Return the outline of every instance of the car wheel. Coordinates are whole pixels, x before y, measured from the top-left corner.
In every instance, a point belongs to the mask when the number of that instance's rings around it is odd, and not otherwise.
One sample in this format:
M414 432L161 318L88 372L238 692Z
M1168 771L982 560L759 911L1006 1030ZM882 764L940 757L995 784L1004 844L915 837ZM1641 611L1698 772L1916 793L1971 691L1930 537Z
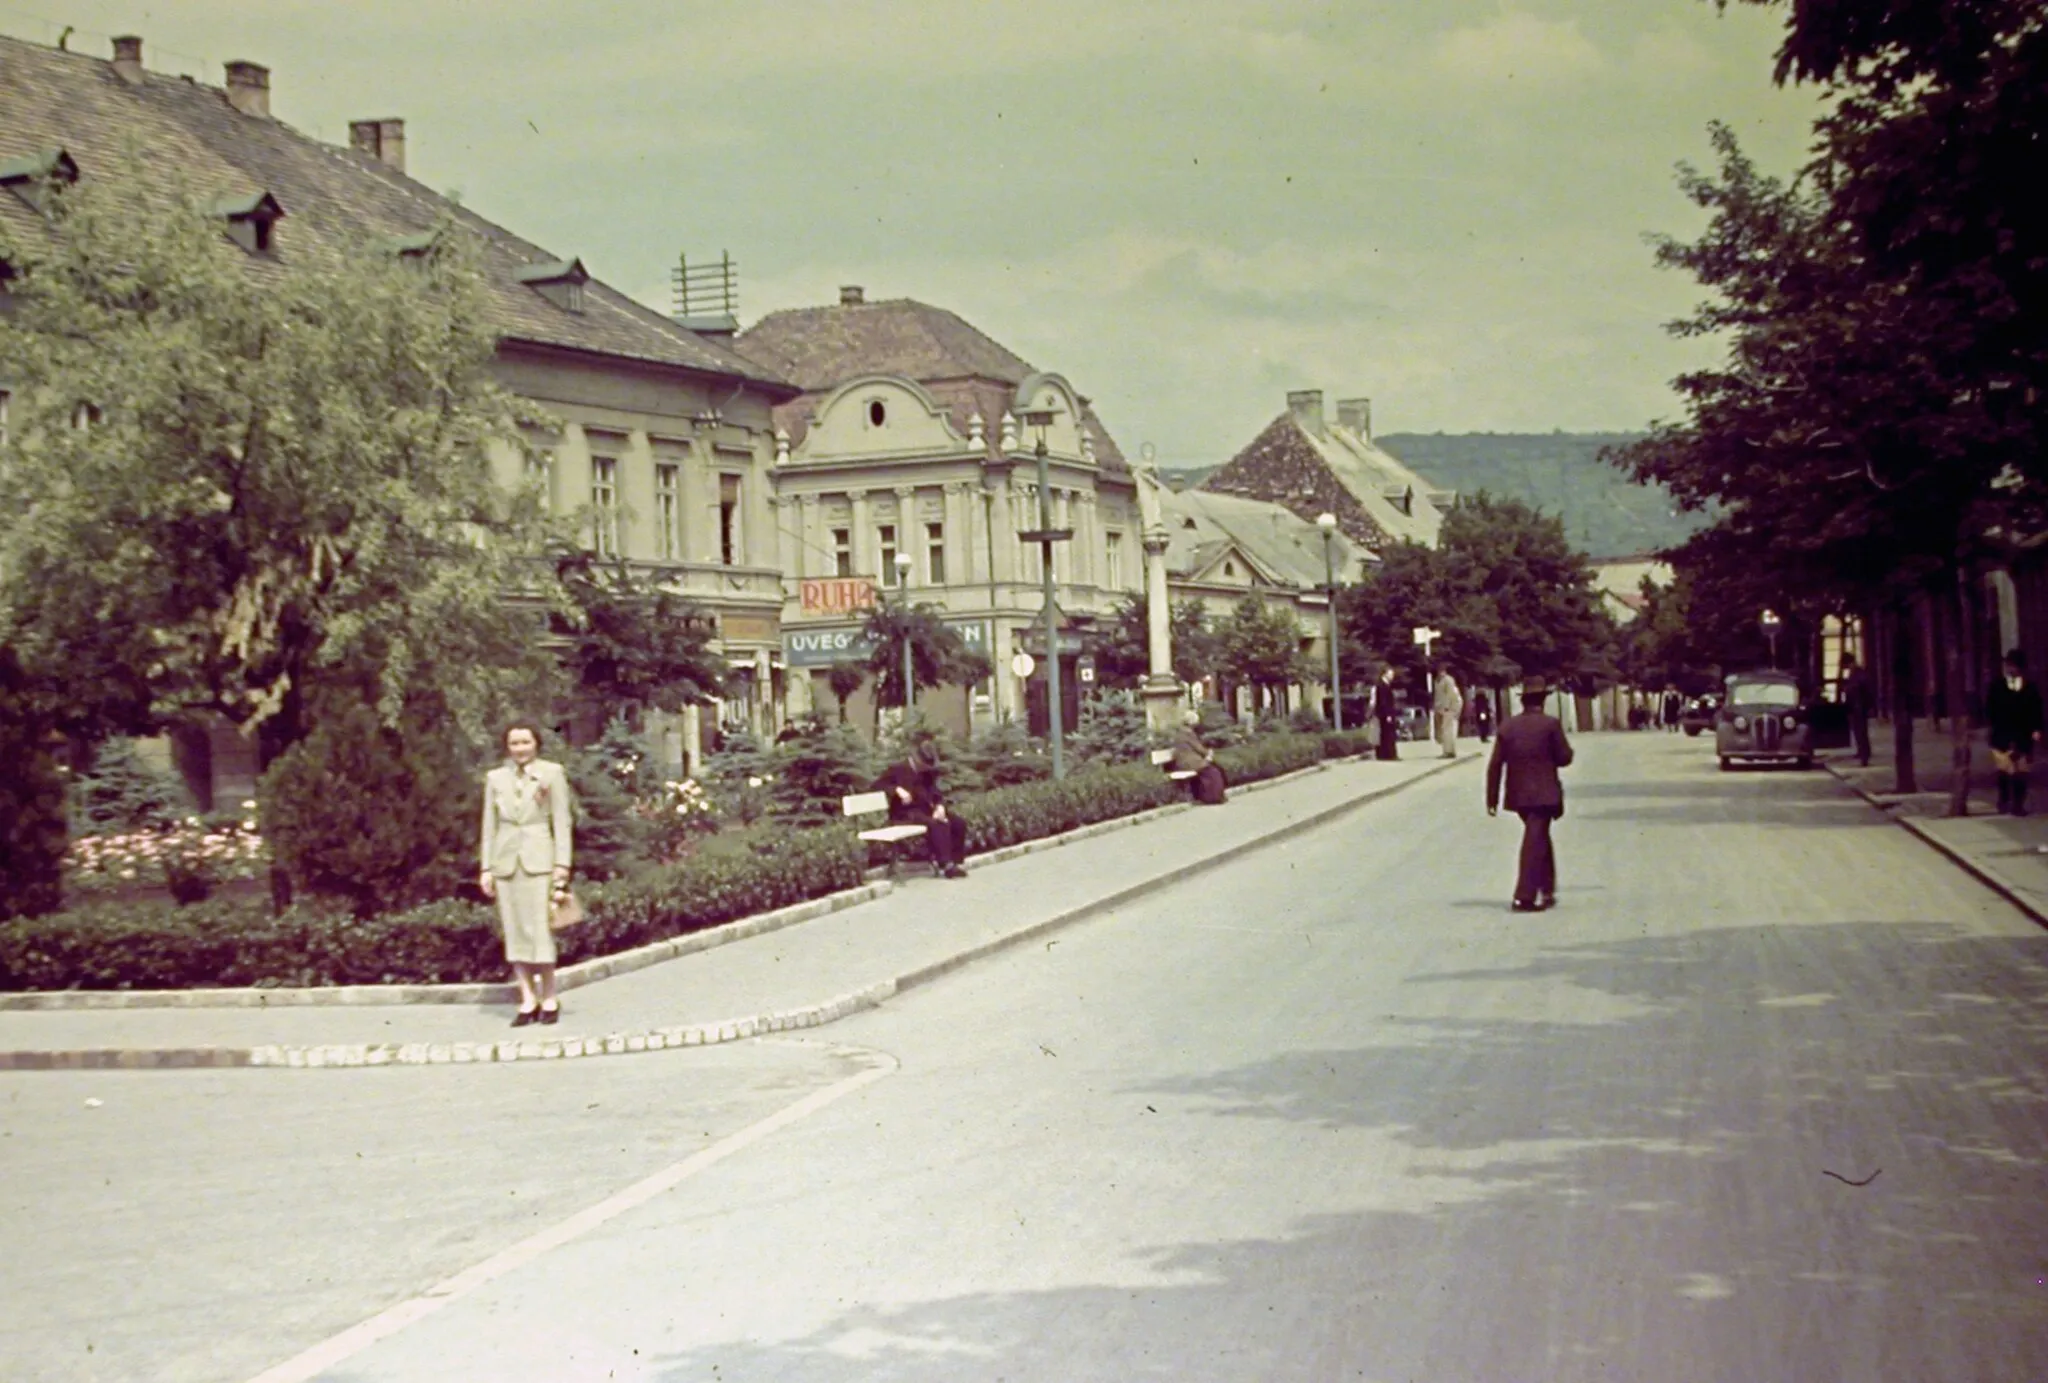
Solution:
M1731 770L1732 766L1732 760L1726 755L1720 757L1719 762L1719 767L1721 771L1726 772Z
M1801 756L1797 761L1797 768L1802 771L1810 771L1814 765L1814 759L1810 756Z
M1694 726L1685 727L1684 733L1689 737L1698 737L1702 731L1702 727Z

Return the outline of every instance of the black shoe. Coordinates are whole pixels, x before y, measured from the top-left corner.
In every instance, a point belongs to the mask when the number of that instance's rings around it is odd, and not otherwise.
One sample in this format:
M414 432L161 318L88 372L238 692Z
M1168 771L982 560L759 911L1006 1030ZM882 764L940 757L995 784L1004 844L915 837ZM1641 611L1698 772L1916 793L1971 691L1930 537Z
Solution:
M963 866L955 864L947 868L943 877L950 879L963 879L968 876L966 870Z
M1516 899L1511 902L1511 911L1517 913L1526 913L1538 911L1540 907L1535 903L1520 899Z
M1549 894L1540 894L1534 903L1534 911L1545 911L1555 907L1556 903L1555 895Z
M560 1020L560 1007L549 1008L545 1007L538 1011L538 1021L544 1025L554 1025Z
M526 1026L539 1020L540 1014L538 1010L519 1010L511 1022L511 1026L516 1028Z

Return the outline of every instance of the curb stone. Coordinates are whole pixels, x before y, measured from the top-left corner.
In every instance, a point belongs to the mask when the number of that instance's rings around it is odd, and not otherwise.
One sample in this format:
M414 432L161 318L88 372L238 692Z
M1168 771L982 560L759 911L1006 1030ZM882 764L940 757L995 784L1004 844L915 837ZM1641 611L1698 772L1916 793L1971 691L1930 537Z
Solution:
M1970 858L1966 853L1944 841L1920 826L1913 818L1897 813L1898 799L1887 800L1867 791L1836 770L1832 761L1822 760L1823 767L1836 781L1861 798L1884 816L1947 858L2038 924L2048 927L2048 911L2030 900L2017 888L1994 871Z
M274 1044L243 1048L100 1049L0 1052L0 1070L188 1069L198 1067L315 1068L473 1064L572 1059L728 1043L775 1032L819 1026L880 1005L900 993L931 982L999 952L1127 904L1265 848L1305 834L1362 807L1481 757L1463 755L1422 770L1412 777L1322 809L1279 828L1049 918L1034 922L923 966L800 1008L713 1022L562 1039L462 1043ZM1184 803L1153 810L1164 813L1187 809ZM1299 773L1260 781L1269 785ZM1323 764L1299 772L1322 772Z

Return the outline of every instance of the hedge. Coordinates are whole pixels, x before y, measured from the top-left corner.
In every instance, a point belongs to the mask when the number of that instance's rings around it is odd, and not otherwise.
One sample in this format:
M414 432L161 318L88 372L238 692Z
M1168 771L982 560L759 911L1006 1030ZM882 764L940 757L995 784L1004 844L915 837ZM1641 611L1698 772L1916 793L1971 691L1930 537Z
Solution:
M311 904L272 917L267 899L219 898L187 907L164 900L90 903L58 913L0 922L0 991L157 989L500 981L506 976L495 910L456 898L363 920ZM840 891L862 882L867 848L847 826L781 832L741 854L704 853L607 882L579 884L590 920L564 937L562 963L575 963ZM961 797L955 805L971 852L987 851L1184 800L1185 790L1147 764L1090 770L1060 782L1028 782ZM1354 754L1370 746L1365 732L1270 735L1216 754L1230 782L1242 784L1312 766L1333 750Z

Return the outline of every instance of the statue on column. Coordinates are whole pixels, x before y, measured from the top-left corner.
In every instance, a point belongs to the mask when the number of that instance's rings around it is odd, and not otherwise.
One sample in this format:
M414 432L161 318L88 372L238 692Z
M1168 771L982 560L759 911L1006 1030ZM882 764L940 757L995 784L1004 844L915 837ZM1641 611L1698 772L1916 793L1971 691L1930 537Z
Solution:
M1172 669L1171 618L1167 579L1166 556L1170 538L1159 497L1160 487L1153 445L1144 443L1138 464L1132 468L1139 508L1148 620L1148 672L1141 689L1149 729L1159 734L1172 734L1180 724L1182 686Z

